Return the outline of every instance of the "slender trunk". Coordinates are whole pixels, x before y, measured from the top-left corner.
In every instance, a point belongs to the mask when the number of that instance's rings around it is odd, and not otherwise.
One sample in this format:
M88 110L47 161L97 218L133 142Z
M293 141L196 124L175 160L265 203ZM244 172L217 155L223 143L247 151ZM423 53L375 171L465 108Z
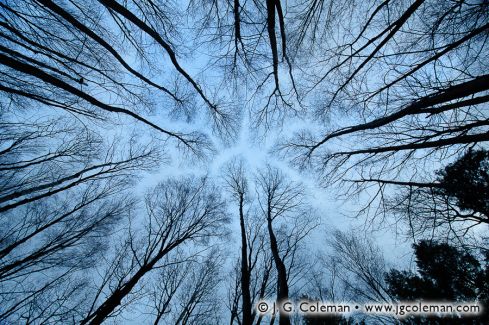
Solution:
M275 31L275 4L274 0L267 0L266 4L267 6L267 29L269 37L270 46L272 53L273 72L275 83L275 89L279 89L278 63L279 61L278 56L277 43Z
M156 263L160 259L161 258L157 257L141 268L136 273L127 283L116 290L112 293L112 295L100 306L92 317L87 318L80 323L82 324L101 324L121 303L123 298L127 296L131 291L134 287L147 272L151 271Z
M277 271L277 302L279 303L289 298L287 279L287 273L285 265L283 261L280 256L277 241L275 235L273 231L271 213L271 209L270 204L268 210L267 221L268 231L270 239L270 245L273 258ZM284 314L279 314L279 325L291 325L288 315Z
M101 324L121 303L123 298L127 296L146 273L150 272L154 268L155 264L173 249L183 242L187 238L183 238L175 242L159 252L155 257L137 271L132 278L128 280L125 284L116 289L93 314L84 319L80 324Z
M243 312L242 325L251 325L252 307L250 288L250 272L248 262L247 242L243 208L244 204L244 194L240 192L239 203L240 224L241 232L241 240L242 244L241 251L241 276L242 298L242 308Z
M272 268L272 264L270 262L270 265L266 267L264 272L263 279L260 289L259 296L259 300L263 299L265 295L266 288L270 274L271 268ZM256 325L260 325L263 318L263 314L259 314L256 324ZM252 324L256 316L256 312L255 310L252 314Z
M156 325L158 325L163 315L163 313L158 313L158 314L153 324Z

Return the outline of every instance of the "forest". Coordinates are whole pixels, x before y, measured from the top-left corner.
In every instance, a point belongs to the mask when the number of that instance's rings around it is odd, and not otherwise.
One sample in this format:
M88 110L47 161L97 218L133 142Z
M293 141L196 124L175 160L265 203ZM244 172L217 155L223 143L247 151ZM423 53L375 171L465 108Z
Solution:
M0 0L0 324L165 324L248 325L489 324L489 0L24 0ZM398 307L405 302L477 305L477 313L415 313L369 312L365 306L372 303ZM285 311L267 307L286 301L354 305L353 311L320 314Z

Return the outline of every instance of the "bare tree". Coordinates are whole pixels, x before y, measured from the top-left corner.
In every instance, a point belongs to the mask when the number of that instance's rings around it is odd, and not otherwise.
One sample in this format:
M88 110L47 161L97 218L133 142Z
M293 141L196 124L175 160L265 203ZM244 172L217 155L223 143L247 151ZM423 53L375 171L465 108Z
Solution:
M3 150L0 155L1 180L0 211L0 276L2 309L0 319L8 321L71 321L80 311L88 279L83 272L94 267L108 245L106 239L133 207L135 199L128 195L127 189L133 182L137 172L153 168L159 156L158 151L150 146L137 145L133 138L126 144L127 152L119 152L123 141L106 144L96 133L80 127L80 124L61 118L40 119L31 122L18 118L16 122L3 120L0 135Z
M208 108L217 129L227 128L229 119L208 97L197 82L184 69L177 58L175 44L165 40L178 34L168 16L177 16L178 8L152 2L145 5L137 3L126 3L126 7L114 1L92 1L80 3L70 1L59 4L49 0L32 0L20 5L13 0L2 3L0 34L5 45L0 47L1 79L0 91L13 101L28 101L30 105L56 109L73 114L78 118L106 119L113 114L124 115L134 119L155 130L164 137L176 140L177 145L200 155L208 148L209 142L203 134L196 132L184 133L163 128L142 115L143 111L151 111L158 107L168 114L190 117L196 113L191 94L185 89L191 87ZM155 47L170 59L170 66L187 82L188 87L168 76L164 79L167 86L154 81L155 76L149 76L149 70L157 71L159 56L152 53ZM140 68L134 67L124 52L137 56L142 64ZM154 46L144 46L148 39L158 44ZM155 26L160 27L164 35L160 35ZM100 96L101 91L107 95ZM145 69L145 65L152 68Z
M322 1L297 6L298 18L294 21L299 31L293 38L298 47L298 55L306 53L317 63L306 79L304 100L311 107L313 116L320 122L317 128L304 129L279 144L278 148L292 163L316 174L324 186L336 185L340 195L346 198L362 198L357 215L366 215L365 223L370 227L382 227L392 222L393 211L401 202L405 205L420 203L420 211L426 211L432 204L422 199L430 197L429 192L436 192L438 187L432 176L438 166L445 165L470 148L483 148L488 140L487 87L488 50L487 45L488 30L487 1L409 1L399 0L357 4L347 1ZM404 223L399 229L422 229L434 220L418 218L418 225L408 223L396 213L394 220ZM438 195L436 205L442 207L446 202ZM393 194L400 189L404 192L393 202ZM431 225L438 226L443 217Z
M122 243L115 253L102 278L102 285L98 288L91 307L89 311L80 322L84 324L98 324L119 311L120 307L125 305L142 279L149 273L161 267L161 263L168 254L179 247L186 245L204 243L212 237L221 234L222 226L226 223L225 206L218 192L203 179L185 178L180 180L171 179L161 183L146 196L146 204L147 216L139 233L131 227L128 236ZM201 299L197 297L188 303L188 308L193 309ZM189 311L182 310L182 319L190 317ZM199 288L195 288L196 295L205 292ZM213 273L212 268L206 270Z
M390 303L396 300L389 293L385 278L388 269L382 253L372 240L368 238L362 238L352 232L342 232L337 230L333 233L331 238L328 242L332 252L323 260L324 266L331 274L329 297L334 298L337 293L342 297L343 301L352 301L356 303L365 302L375 302ZM385 324L392 323L393 318L383 315L366 315L367 318L372 317L377 322ZM322 283L323 286L329 283Z
M263 217L266 221L269 245L271 253L277 273L277 301L280 302L289 299L289 288L287 267L284 260L286 256L290 251L281 252L277 235L277 228L279 223L291 216L301 218L293 213L299 212L303 204L304 193L302 187L298 184L286 180L283 174L277 169L267 165L267 168L258 174L256 180L258 207ZM290 320L286 314L281 314L279 317L279 324L290 324ZM286 248L291 248L291 245Z
M218 295L218 287L221 282L221 265L223 261L217 250L210 250L208 256L196 266L191 268L191 273L188 279L178 297L180 308L174 319L175 324L200 324L204 322L211 324L219 324L222 322L221 307L221 300Z
M262 126L268 130L273 126L282 123L287 116L297 116L300 112L302 102L298 100L300 91L296 83L294 60L289 54L293 50L288 41L288 11L287 3L280 1L232 1L208 0L200 1L194 0L189 7L189 12L195 20L194 28L198 31L197 41L203 50L207 50L210 46L214 55L208 66L219 69L223 77L222 85L229 89L229 85L233 85L233 91L238 94L244 93L248 98L239 102L240 106L249 107L252 113L250 117L255 125ZM248 105L251 101L255 105Z
M424 182L391 182L385 185L395 186L398 190L388 198L385 206L386 212L394 215L409 226L409 233L414 238L430 238L453 240L461 242L469 239L471 229L480 225L485 225L489 224L487 204L489 171L487 167L488 153L484 150L469 150L454 162L437 171L431 180Z
M252 299L250 290L251 282L251 273L248 249L248 241L246 229L245 214L245 200L250 201L248 197L249 193L248 184L245 174L244 166L242 161L234 160L229 165L225 176L225 180L230 189L232 196L238 203L241 246L241 254L240 256L241 266L239 274L241 275L240 283L241 293L242 308L241 312L243 325L252 325Z
M380 249L369 239L363 239L356 236L352 232L346 233L335 231L332 238L329 243L334 252L332 257L338 266L342 271L339 276L351 291L352 298L358 299L361 298L367 301L377 301L390 302L391 298L387 293L384 278L384 273L387 272L387 267Z
M276 313L268 314L257 313L256 305L260 300L273 298L280 301L299 297L305 284L304 273L310 266L309 261L304 257L307 237L317 224L314 220L312 210L303 202L304 196L302 185L290 181L277 169L269 166L264 170L259 171L255 177L249 180L247 175L251 172L246 170L242 161L234 159L225 168L225 179L238 208L238 216L240 220L240 238L241 245L240 256L237 263L233 265L233 278L228 283L228 307L231 314L230 323L244 324L245 320L253 324L260 324L264 321L273 323L279 319L283 321L284 317L277 317ZM245 315L247 305L244 301L249 294L250 316ZM256 194L250 193L249 182L254 185ZM272 220L267 220L268 214ZM247 263L242 263L244 257Z
M165 256L161 266L155 272L155 276L145 283L150 297L147 305L151 308L150 314L154 315L154 324L172 323L179 324L198 324L204 322L211 324L219 324L221 320L221 302L218 290L222 280L221 268L224 261L216 246L190 256L183 250L178 248Z
M252 324L261 324L264 314L258 314L256 308L256 303L261 300L265 299L276 294L276 271L274 267L273 260L269 248L268 235L260 217L255 213L251 213L248 218L247 229L246 228L247 238L249 267L250 273L250 294L252 306L251 315L250 319ZM236 295L241 296L241 283L236 283L232 290ZM235 308L234 315L231 311L231 324L235 317L238 323L240 323L239 310ZM240 277L240 270L237 270L236 277ZM231 302L236 300L231 293Z
M174 300L176 294L181 288L186 279L191 268L191 262L185 260L184 256L179 256L184 253L177 250L174 254L168 254L165 258L164 267L160 269L154 277L153 281L150 281L150 287L149 291L151 304L155 318L153 324L159 324L168 317L174 307ZM172 261L180 261L182 262L172 263ZM176 257L171 255L178 255Z

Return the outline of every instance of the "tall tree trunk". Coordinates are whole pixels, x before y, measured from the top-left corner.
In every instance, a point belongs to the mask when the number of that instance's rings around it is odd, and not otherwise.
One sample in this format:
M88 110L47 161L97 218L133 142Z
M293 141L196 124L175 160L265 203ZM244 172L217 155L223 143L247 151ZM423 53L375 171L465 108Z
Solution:
M100 324L120 305L122 301L132 290L143 277L154 268L155 264L159 261L172 250L183 242L187 238L183 238L178 240L174 243L163 249L152 259L138 270L126 283L115 290L101 305L97 310L82 321L81 324Z
M242 243L241 252L241 276L242 298L242 306L243 314L242 325L252 325L252 306L250 288L250 272L248 262L248 257L247 242L243 208L244 206L244 194L240 192L239 201L239 210L240 218L241 238Z
M287 279L287 273L285 265L283 261L280 256L277 241L273 229L272 225L271 208L270 203L268 209L267 221L268 231L270 239L270 247L277 271L277 304L289 298ZM288 315L281 313L279 316L279 325L291 325Z

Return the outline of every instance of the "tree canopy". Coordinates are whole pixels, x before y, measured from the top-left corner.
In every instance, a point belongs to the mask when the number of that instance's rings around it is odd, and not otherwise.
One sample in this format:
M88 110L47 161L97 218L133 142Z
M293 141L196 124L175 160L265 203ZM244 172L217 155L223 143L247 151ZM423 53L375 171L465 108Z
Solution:
M315 0L311 1L205 0L1 0L0 9L0 323L80 323L125 322L195 324L291 324L305 319L276 312L258 313L255 305L263 299L282 300L299 298L392 301L406 297L487 300L481 282L488 271L474 251L486 248L489 219L489 113L489 0ZM394 270L384 277L388 262L375 244L375 231L388 228L390 237L401 233L406 245L414 242L418 274ZM345 323L364 320L354 316L331 317L330 322ZM350 223L364 227L342 232L333 229L350 226L348 215L358 217ZM335 210L332 206L345 198L346 205ZM380 316L374 320L388 322L394 319ZM327 265L324 276L318 268Z

